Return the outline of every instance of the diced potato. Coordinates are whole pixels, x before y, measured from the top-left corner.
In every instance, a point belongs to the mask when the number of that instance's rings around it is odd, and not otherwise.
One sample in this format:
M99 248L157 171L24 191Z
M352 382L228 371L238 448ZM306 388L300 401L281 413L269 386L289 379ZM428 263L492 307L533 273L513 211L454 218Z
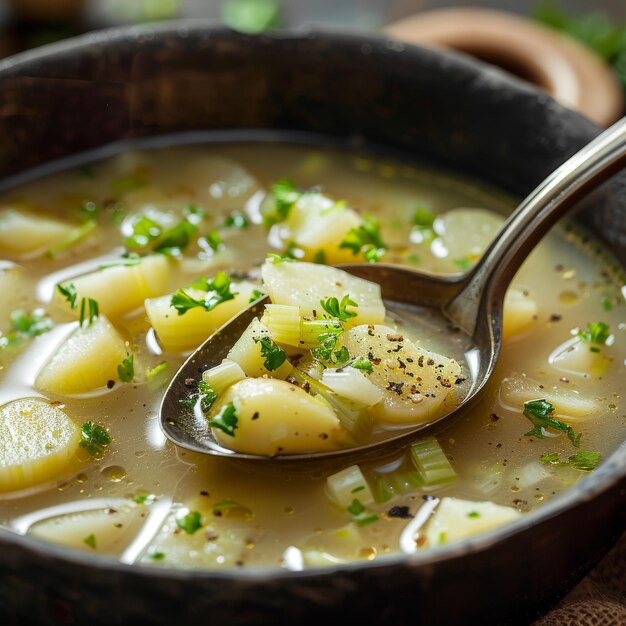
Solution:
M18 258L41 255L51 246L67 235L72 230L73 226L60 220L45 216L32 213L19 206L5 206L0 208L0 255L10 255Z
M19 306L20 300L23 296L23 289L24 283L22 275L22 271L20 267L9 262L0 262L0 292L3 296L0 300L0 320L2 320L2 327L9 321L11 312ZM10 326L7 323L6 330L10 330Z
M512 507L499 505L491 502L475 502L449 497L444 497L426 526L425 535L429 548L469 537L490 530L519 518L521 514L518 510Z
M249 305L254 290L258 289L258 285L249 281L232 282L232 292L237 294L234 298L221 303L210 311L199 308L190 309L182 315L170 305L172 294L152 299L147 299L144 304L151 325L155 330L161 347L167 352L182 352L194 349L230 319ZM190 288L184 291L196 299L201 299L206 292Z
M145 299L160 295L167 291L170 274L170 261L164 256L159 254L145 257L138 263L134 265L117 265L92 272L68 281L64 284L74 284L79 298L91 298L97 301L101 312L111 318L117 317L135 310L143 305ZM64 307L69 309L69 305L61 294L56 290L54 296L54 300Z
M265 358L262 353L262 346L256 339L271 337L270 330L255 318L227 354L227 358L238 363L248 377L272 376L272 378L285 379L293 369L290 363L286 360L277 369L269 371L264 364Z
M220 445L244 453L272 456L278 454L286 454L299 452L333 450L339 448L344 431L334 412L327 404L308 394L300 388L281 380L256 378L247 378L231 386L224 395L213 417L226 405L233 403L237 417L237 422L233 437L218 428L213 428L213 432Z
M109 380L118 380L117 367L127 355L127 348L124 340L105 317L101 315L89 326L79 327L59 347L37 375L35 386L40 390L62 395L80 395L105 387Z
M329 554L339 561L351 561L359 558L360 553L364 546L364 541L359 528L354 522L350 522L342 527L326 529L316 532L306 539L303 545L302 550L305 564L309 564L307 556L312 551ZM310 565L316 565L312 558Z
M63 472L68 470L77 458L76 453L81 436L78 428L66 414L43 399L35 398L26 398L11 402L0 407L0 491L4 492L18 490L46 482L57 477Z
M436 217L433 227L439 239L435 245L439 245L447 251L447 259L453 262L463 259L473 263L479 258L497 234L504 220L503 216L495 212L479 208L456 208L440 214Z
M323 253L325 262L330 264L354 262L357 258L350 249L343 249L339 247L342 241L350 230L360 225L362 220L358 213L352 209L337 203L321 194L313 193L302 195L298 202L293 206L285 223L280 228L288 228L287 239L295 243L305 253L304 260L313 260L317 253Z
M347 507L352 503L354 499L358 499L363 505L368 505L374 503L374 498L372 492L366 479L358 465L353 465L333 474L327 478L326 487L329 494L334 501L341 507Z
M548 359L550 364L559 371L572 375L583 377L601 377L607 372L613 360L605 354L605 350L591 343L584 341L577 337L573 337L556 348L551 354Z
M453 390L461 371L459 364L453 359L419 348L412 342L389 327L381 325L370 326L362 325L351 329L340 336L340 341L348 350L352 357L367 359L372 362L373 372L366 378L382 390L384 399L371 409L371 413L374 418L382 421L398 423L406 423L432 420L445 409L448 404L454 402Z
M349 319L346 325L351 326L359 324L378 324L383 322L385 317L385 309L382 301L380 288L378 284L353 276L340 269L323 265L304 262L287 262L277 263L267 262L262 267L262 277L271 300L275 304L299 306L303 316L322 318L324 313L319 301L335 296L340 301L346 294L359 305L351 308L358 315Z
M369 407L373 406L378 403L383 399L383 393L379 387L374 384L368 379L367 375L357 369L348 366L339 369L331 368L323 369L321 382L338 394L340 397L345 398L355 403L360 406Z
M143 524L142 507L128 503L104 509L87 510L53 517L37 523L29 529L28 534L50 542L91 552L112 555L120 555L133 539Z
M527 289L515 285L511 285L506 294L503 307L503 339L505 340L515 335L521 334L530 328L530 327L537 318L538 312L538 306L536 300Z
M499 401L505 408L521 413L526 402L539 399L545 399L555 407L554 417L559 420L567 422L576 422L591 418L599 414L603 407L596 399L582 395L576 389L567 386L567 382L558 386L539 382L530 378L519 375L515 375L502 380L499 392Z

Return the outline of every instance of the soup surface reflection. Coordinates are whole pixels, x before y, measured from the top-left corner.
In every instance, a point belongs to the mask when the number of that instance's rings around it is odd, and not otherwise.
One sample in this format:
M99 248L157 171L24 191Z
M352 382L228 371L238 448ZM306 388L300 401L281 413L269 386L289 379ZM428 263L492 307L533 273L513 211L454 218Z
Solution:
M356 464L254 465L194 454L172 445L161 432L157 412L166 385L187 354L226 319L264 293L260 267L268 263L306 263L316 267L354 261L391 262L440 273L464 272L475 263L515 203L502 193L464 178L378 156L287 145L245 144L201 145L132 152L26 184L5 193L0 202L0 331L0 519L8 529L86 551L153 566L212 569L266 565L296 569L380 558L387 554L431 549L520 518L586 476L625 438L626 420L623 405L626 332L620 269L586 233L561 225L553 230L522 266L507 293L503 352L492 382L475 410L429 435L420 435L404 452ZM221 271L239 295L204 306ZM202 402L208 393L190 380L190 398ZM418 345L436 349L436 337L413 337ZM176 293L190 305L183 313L172 305ZM334 361L333 369L357 369L352 362ZM369 364L354 376L369 382Z

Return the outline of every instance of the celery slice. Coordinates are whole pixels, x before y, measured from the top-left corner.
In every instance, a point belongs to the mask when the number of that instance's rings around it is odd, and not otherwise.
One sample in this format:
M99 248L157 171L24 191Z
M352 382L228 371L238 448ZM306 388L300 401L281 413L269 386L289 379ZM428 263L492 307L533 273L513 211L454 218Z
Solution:
M297 306L273 304L269 304L265 306L263 322L268 328L274 341L293 346L300 346L300 325L301 320L300 315L300 308Z
M365 505L370 504L375 500L366 479L358 465L352 465L327 477L326 487L329 494L336 503L343 507L349 506L355 498Z
M208 384L214 392L218 395L233 384L245 378L246 374L237 362L228 359L224 359L221 364L203 372L202 377L204 382Z
M423 481L423 489L430 490L445 486L452 482L456 479L456 473L445 454L436 438L432 437L427 437L411 445L410 455L413 463L420 475Z

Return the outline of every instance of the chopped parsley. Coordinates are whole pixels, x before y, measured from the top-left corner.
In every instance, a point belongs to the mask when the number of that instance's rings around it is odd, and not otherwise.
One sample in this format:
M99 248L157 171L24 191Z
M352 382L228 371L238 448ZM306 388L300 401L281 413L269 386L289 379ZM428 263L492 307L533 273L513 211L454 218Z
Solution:
M206 292L203 298L197 299L188 294L184 289L178 289L172 296L170 303L177 311L179 315L182 315L191 309L199 307L204 309L210 311L220 304L234 298L239 293L231 291L231 282L230 278L226 272L221 271L210 281L206 278L201 278L190 286Z
M431 229L435 220L435 215L423 206L418 206L414 211L410 221L412 225L421 229Z
M602 460L602 456L599 452L578 450L575 454L570 456L567 460L561 460L559 453L553 453L540 457L540 460L545 463L556 466L569 466L577 470L584 471L593 471Z
M238 422L238 418L236 410L232 402L224 406L218 415L214 418L209 420L209 426L220 429L229 436L234 437Z
M99 317L99 306L96 300L92 298L81 298L79 309L79 323L80 327L86 326L88 327L92 325L93 321Z
M479 518L480 517L480 513L476 511L471 511L467 513L467 517L473 519Z
M185 219L184 221L163 232L157 244L153 249L154 252L168 256L177 257L181 256L182 252L189 244L198 230L196 225Z
M254 337L254 342L260 344L261 348L261 354L264 359L264 365L267 370L273 371L279 368L286 361L286 354L284 350L274 342L270 336L264 337Z
M217 393L213 390L209 384L202 380L200 380L197 385L197 390L186 398L179 399L179 404L184 408L193 411L199 400L200 402L200 408L204 413L208 412L217 398Z
M70 305L70 309L75 309L77 305L77 301L78 295L74 284L70 283L66 285L58 284L57 289Z
M82 542L93 549L96 549L96 539L95 534L91 533L91 534L84 538Z
M339 327L320 334L317 339L319 345L311 350L312 355L317 359L323 361L327 361L336 364L344 364L351 358L347 349L344 345L340 350L334 351L340 335L343 331L343 328Z
M534 427L523 435L528 436L532 436L543 439L545 437L544 428L551 428L560 431L565 432L571 442L575 447L579 447L582 433L576 434L570 426L561 421L549 416L555 411L553 404L543 399L531 401L524 403L524 410L523 414L533 423Z
M82 438L79 445L86 450L89 455L96 458L100 458L111 443L112 439L107 429L103 426L92 421L87 421L82 424L81 429L81 434Z
M246 216L242 213L238 211L233 211L228 215L224 221L223 226L227 228L244 229L250 227L250 222Z
M190 511L187 509L182 509L176 516L176 523L178 528L189 534L193 534L202 528L202 517L199 511Z
M216 252L223 248L224 246L222 239L218 231L214 229L204 236L204 239L212 251Z
M326 264L327 260L326 258L326 254L324 250L321 249L317 251L316 252L313 258L313 262L317 264Z
M156 561L163 560L166 558L166 553L162 551L155 549L151 549L148 553L149 557L154 560Z
M157 499L155 495L147 493L139 494L133 498L133 501L138 504L144 504L148 505L153 503Z
M127 354L127 357L122 360L122 363L117 366L117 370L119 379L123 382L127 383L132 381L134 377L134 354Z
M252 291L249 299L249 303L252 303L261 298L265 296L264 292L257 289L253 289L253 291Z
M145 216L142 215L135 218L132 225L132 234L125 238L124 244L127 248L136 249L145 248L158 239L162 233L162 229L159 223Z
M465 256L451 260L455 266L459 268L460 271L465 272L471 269L472 265L472 262L470 258Z
M302 196L304 192L298 190L290 180L283 179L271 185L271 197L273 200L273 207L263 215L263 224L267 227L286 220L292 208Z
M0 348L3 348L17 345L26 339L40 335L52 329L54 325L51 319L47 317L42 309L37 309L29 314L23 309L16 309L10 313L11 331L5 335L0 336Z
M345 322L357 315L355 311L348 310L348 306L358 307L358 303L350 298L349 294L346 294L340 302L336 297L330 297L325 300L320 300L320 305L329 316L343 322Z
M294 262L295 258L291 256L287 255L279 255L275 253L267 253L266 259L271 260L273 264L277 264L285 262Z
M102 264L97 268L100 270L106 269L112 267L124 266L125 267L134 266L138 265L141 261L143 257L137 253L133 252L126 252L121 255L120 260Z
M355 498L347 508L348 512L352 515L353 521L359 526L363 526L375 522L379 519L379 516L375 513L368 511L359 500Z
M599 345L606 345L607 342L610 336L609 326L604 322L600 321L601 322L589 323L588 322L586 330L579 330L577 336L583 341Z
M389 248L383 241L380 234L380 223L376 220L365 215L362 224L349 230L339 246L341 248L351 249L354 255L361 253L368 262L377 262Z
M363 358L359 357L350 364L350 368L351 367L364 372L368 374L373 374L373 366L372 362L368 359Z
M158 222L146 216L142 215L135 217L132 224L132 234L125 238L124 243L127 248L133 250L140 250L144 252L153 252L175 257L181 256L182 252L191 242L198 230L197 225L203 214L197 210L193 211L188 210L185 219L168 229L164 229Z

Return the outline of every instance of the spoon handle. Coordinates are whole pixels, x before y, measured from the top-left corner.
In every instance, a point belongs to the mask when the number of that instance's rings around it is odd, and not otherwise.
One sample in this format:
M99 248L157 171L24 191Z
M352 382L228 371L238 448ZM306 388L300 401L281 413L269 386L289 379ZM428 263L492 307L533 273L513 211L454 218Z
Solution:
M446 314L459 326L474 336L480 318L485 319L485 313L493 311L496 306L501 308L506 289L516 272L532 250L553 224L580 199L626 165L626 116L603 132L559 167L528 195L509 218L466 280L465 285L450 301L445 307Z

